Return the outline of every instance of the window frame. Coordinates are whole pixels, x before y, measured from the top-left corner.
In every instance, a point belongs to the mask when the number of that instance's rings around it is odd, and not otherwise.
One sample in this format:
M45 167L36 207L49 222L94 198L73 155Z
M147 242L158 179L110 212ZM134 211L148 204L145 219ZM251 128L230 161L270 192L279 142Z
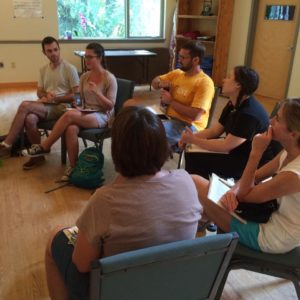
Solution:
M145 36L135 37L130 36L130 0L124 0L125 2L124 8L125 8L124 14L125 20L125 38L114 38L92 37L79 37L81 38L72 37L72 39L67 39L67 37L59 38L59 42L75 43L86 42L87 40L94 41L114 43L135 42L161 42L165 41L165 32L166 4L166 0L160 0L160 23L159 36L155 37L149 37ZM59 29L59 17L57 20L58 24ZM59 31L57 35L61 36Z

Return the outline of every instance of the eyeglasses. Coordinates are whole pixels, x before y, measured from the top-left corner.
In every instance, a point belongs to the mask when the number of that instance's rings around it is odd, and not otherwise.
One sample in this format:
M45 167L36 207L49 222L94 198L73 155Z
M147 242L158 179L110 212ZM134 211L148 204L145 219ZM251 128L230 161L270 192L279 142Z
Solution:
M95 55L96 56L88 55L84 55L84 57L85 59L90 60L96 57L99 57Z
M190 54L189 56L184 56L179 54L178 57L181 59L187 59L191 58Z

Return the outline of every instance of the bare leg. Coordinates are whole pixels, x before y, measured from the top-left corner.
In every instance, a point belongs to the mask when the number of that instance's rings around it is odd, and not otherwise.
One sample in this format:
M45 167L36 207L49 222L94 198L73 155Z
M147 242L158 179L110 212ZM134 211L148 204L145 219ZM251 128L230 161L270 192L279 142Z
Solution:
M225 232L230 232L231 215L225 210L207 198L209 183L209 181L204 178L197 175L192 175L192 178L196 186L198 192L198 196L200 201L204 208L204 211L208 218L211 220L220 228Z
M142 105L141 101L140 101L136 99L128 99L128 100L124 102L123 107L134 106L140 106Z
M56 300L71 299L68 291L65 285L61 275L52 256L51 251L51 247L52 241L54 237L57 232L57 230L55 230L52 234L48 242L45 255L45 259L46 275L48 288L50 297L52 300Z
M44 140L41 144L43 149L46 150L50 150L51 147L57 140L65 131L68 126L72 125L76 125L83 128L96 128L98 127L98 123L95 116L92 114L83 114L80 112L76 110L70 110L72 111L68 111L61 116L56 123L48 138Z
M79 148L78 138L78 134L80 129L77 125L71 125L65 130L66 145L71 168L72 167L75 167L78 156Z
M33 114L28 114L26 118L25 119L25 123L26 133L28 138L32 145L33 144L40 144L41 140L41 136L37 126L38 121L39 123L39 118L37 115Z
M46 114L46 110L44 104L34 101L23 101L20 105L13 121L8 134L4 141L6 144L11 145L21 130L23 129L26 116L31 113L35 114L41 118L45 118Z

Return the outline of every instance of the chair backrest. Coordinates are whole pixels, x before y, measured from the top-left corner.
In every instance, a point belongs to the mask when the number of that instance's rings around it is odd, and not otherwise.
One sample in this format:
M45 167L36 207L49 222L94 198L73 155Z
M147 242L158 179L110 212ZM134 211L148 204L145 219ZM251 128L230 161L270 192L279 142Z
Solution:
M272 111L270 114L269 119L270 117L270 119L274 117L278 111L280 107L280 101L279 101L277 102L276 102Z
M133 81L128 80L119 78L117 78L117 84L118 88L117 93L115 107L115 114L117 114L123 105L124 102L129 99L133 97L134 85L135 85Z
M213 117L214 112L216 107L217 102L220 92L220 87L215 86L215 91L214 96L212 100L210 109L209 114L208 120L206 128L209 128L211 124ZM183 150L179 152L179 157L178 161L177 168L180 169L182 164L184 154L184 150Z
M99 299L104 300L113 299L132 300L175 299L214 299L237 243L238 237L236 233L223 234L175 242L123 253L98 260L92 263L92 267L90 285L90 300Z
M209 114L209 116L206 128L209 128L211 124L213 116L216 106L217 102L220 92L220 88L216 86L215 87L215 91L214 96L212 100L210 109Z

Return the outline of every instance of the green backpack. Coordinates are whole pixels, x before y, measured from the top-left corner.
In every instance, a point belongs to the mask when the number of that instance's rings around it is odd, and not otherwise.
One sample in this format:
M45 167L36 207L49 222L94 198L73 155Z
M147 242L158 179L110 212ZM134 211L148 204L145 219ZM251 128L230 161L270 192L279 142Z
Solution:
M71 174L69 182L74 185L79 187L86 188L95 188L99 187L103 183L104 179L102 170L104 162L104 155L100 150L95 147L90 147L83 150L79 156L78 160L74 169Z

